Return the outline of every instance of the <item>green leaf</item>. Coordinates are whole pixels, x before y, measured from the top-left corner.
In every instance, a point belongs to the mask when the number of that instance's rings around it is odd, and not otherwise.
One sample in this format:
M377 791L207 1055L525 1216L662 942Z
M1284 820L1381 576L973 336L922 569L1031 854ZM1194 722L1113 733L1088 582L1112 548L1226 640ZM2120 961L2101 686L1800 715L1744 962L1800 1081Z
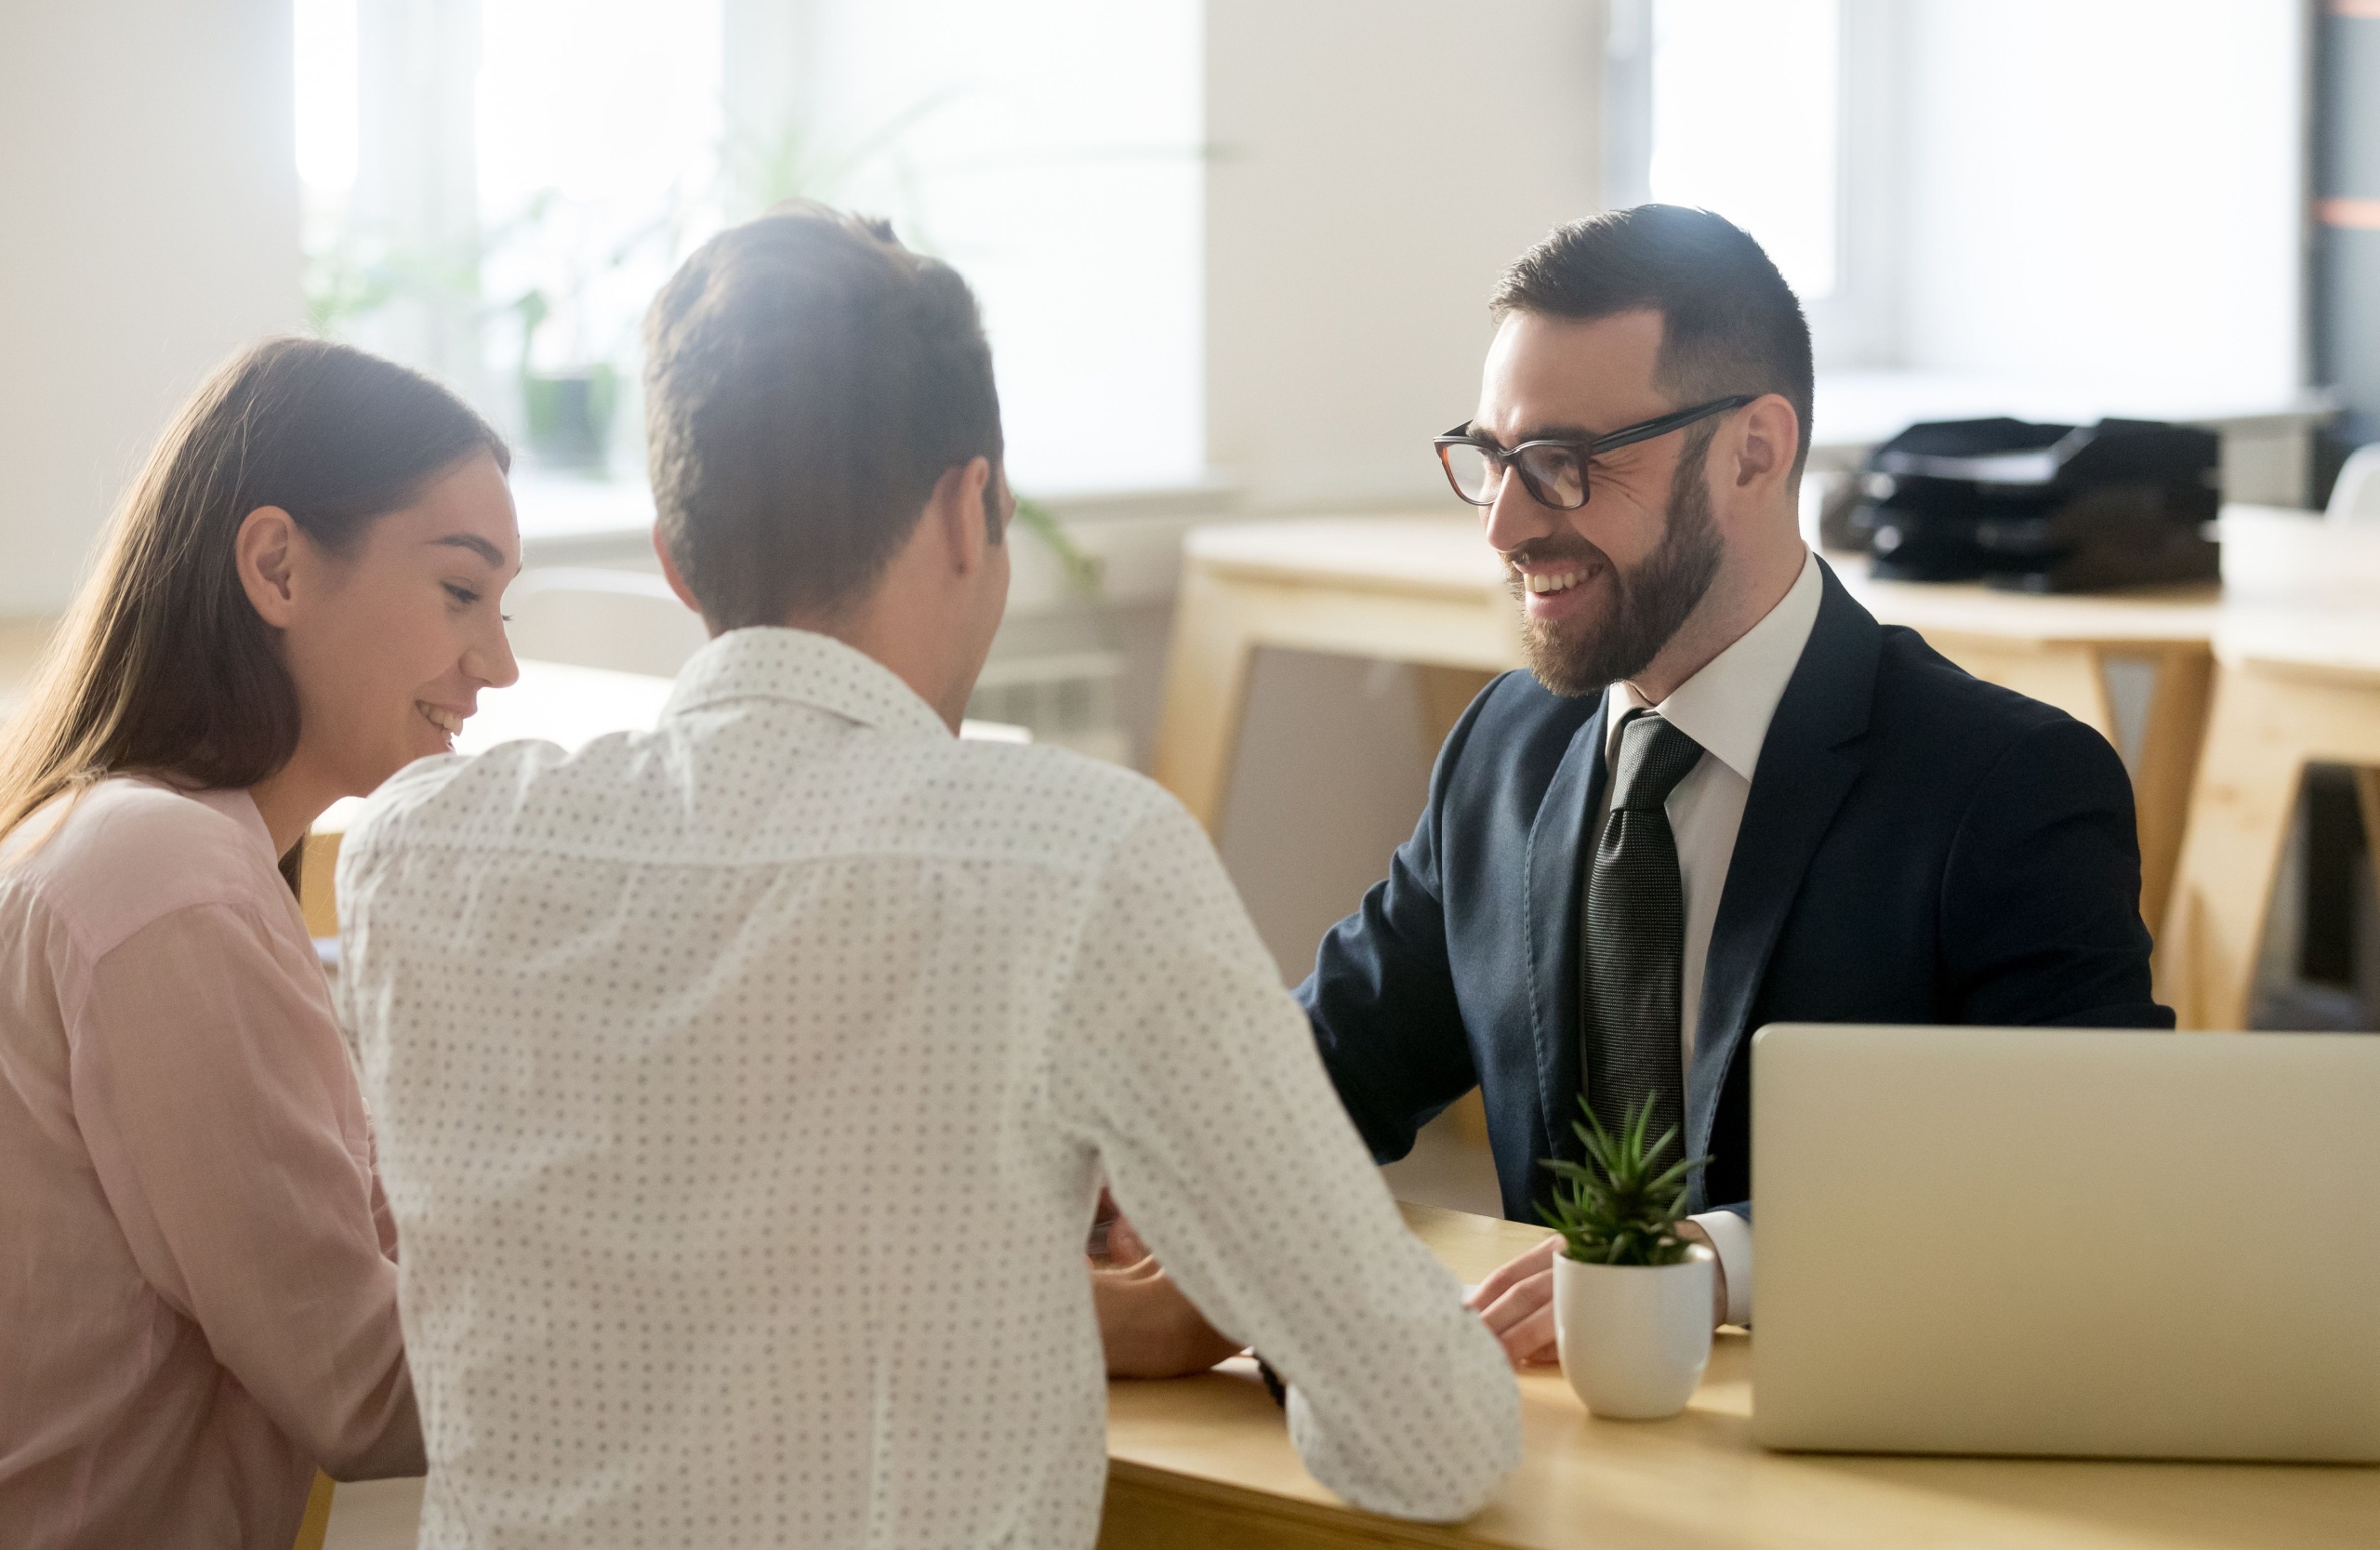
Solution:
M1057 558L1071 585L1086 596L1095 597L1100 591L1102 571L1100 562L1083 551L1057 516L1037 501L1020 495L1015 498L1015 524L1033 534Z
M1545 1159L1540 1164L1555 1176L1549 1201L1538 1209L1542 1220L1565 1238L1565 1256L1578 1261L1622 1265L1659 1265L1680 1263L1689 1248L1675 1229L1685 1214L1689 1177L1711 1161L1707 1157L1676 1161L1657 1171L1656 1158L1678 1143L1677 1127L1671 1126L1648 1145L1647 1133L1658 1106L1658 1094L1648 1094L1645 1106L1629 1113L1614 1136L1580 1097L1583 1121L1572 1124L1588 1160Z

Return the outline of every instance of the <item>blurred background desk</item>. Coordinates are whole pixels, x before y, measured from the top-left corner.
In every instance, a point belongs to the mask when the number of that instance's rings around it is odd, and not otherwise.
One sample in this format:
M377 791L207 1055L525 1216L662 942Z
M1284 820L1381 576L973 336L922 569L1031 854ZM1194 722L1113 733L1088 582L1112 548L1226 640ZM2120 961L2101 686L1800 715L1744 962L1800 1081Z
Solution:
M1965 670L2054 704L2108 736L2133 773L2143 859L2142 915L2155 927L2165 921L2206 726L2215 669L2212 645L2220 621L2257 619L2265 631L2380 629L2380 532L2328 523L2304 513L2234 504L2223 515L2225 585L2045 597L1973 586L1884 582L1870 577L1865 556L1828 555L1848 590L1883 622L1911 627ZM1153 771L1213 833L1219 831L1256 648L1276 646L1379 657L1421 665L1425 725L1440 738L1492 673L1523 665L1515 616L1501 563L1469 518L1325 518L1193 529L1184 542L1184 570Z
M1666 1422L1607 1422L1590 1417L1554 1368L1521 1376L1526 1457L1478 1517L1454 1528L1400 1523L1353 1511L1315 1483L1294 1456L1281 1418L1250 1370L1168 1382L1111 1383L1104 1550L1168 1550L1197 1545L1302 1546L1757 1547L2126 1550L2366 1546L2380 1517L2380 1468L1787 1455L1762 1451L1750 1440L1751 1340L1730 1331L1717 1341L1709 1375L1686 1412ZM1538 1228L1408 1205L1408 1221L1458 1275L1471 1281L1544 1235Z

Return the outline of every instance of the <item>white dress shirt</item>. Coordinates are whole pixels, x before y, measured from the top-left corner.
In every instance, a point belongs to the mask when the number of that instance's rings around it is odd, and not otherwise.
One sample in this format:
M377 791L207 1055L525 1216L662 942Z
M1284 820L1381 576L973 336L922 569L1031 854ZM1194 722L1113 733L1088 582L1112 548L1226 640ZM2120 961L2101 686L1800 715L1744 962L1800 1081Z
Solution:
M1051 748L961 742L887 669L822 635L759 629L722 636L690 661L654 733L604 737L574 756L539 742L417 762L387 784L349 833L339 865L346 957L340 993L357 1033L402 1244L401 1308L429 1457L423 1545L1091 1545L1105 1480L1104 1360L1081 1253L1101 1175L1180 1284L1218 1327L1259 1348L1289 1381L1289 1432L1316 1478L1364 1508L1432 1519L1467 1515L1518 1457L1518 1396L1499 1347L1431 1254L1408 1233L1325 1076L1308 1029L1197 824L1152 782Z
M1651 705L1624 681L1606 690L1606 768L1616 769L1622 721L1632 711L1650 708L1704 749L1702 758L1673 789L1664 806L1677 844L1683 891L1684 932L1680 1007L1682 1069L1690 1071L1712 934L1765 734L1815 626L1824 585L1816 555L1805 554L1805 563L1788 592L1761 620L1658 705ZM1753 1273L1751 1226L1740 1217L1722 1210L1693 1216L1710 1236L1726 1277L1730 1323L1748 1324L1752 1317ZM1611 801L1612 782L1606 779L1590 835L1600 833Z

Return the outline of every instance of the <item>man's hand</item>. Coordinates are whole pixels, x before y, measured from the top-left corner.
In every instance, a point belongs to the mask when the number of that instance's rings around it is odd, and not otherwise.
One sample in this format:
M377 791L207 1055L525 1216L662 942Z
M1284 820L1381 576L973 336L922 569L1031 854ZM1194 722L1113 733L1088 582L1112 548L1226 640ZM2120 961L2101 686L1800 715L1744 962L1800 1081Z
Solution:
M1466 1299L1466 1305L1480 1313L1491 1333L1496 1334L1514 1368L1558 1360L1553 1305L1553 1260L1563 1240L1555 1234L1492 1272Z
M1480 1313L1491 1332L1497 1335L1514 1368L1559 1360L1553 1305L1554 1261L1563 1240L1556 1234L1497 1269L1470 1294L1465 1305ZM1713 1328L1724 1322L1728 1299L1724 1270L1713 1252ZM1686 1222L1679 1224L1679 1235L1708 1246L1710 1240L1699 1225Z
M1169 1378L1201 1371L1239 1352L1239 1345L1216 1332L1146 1251L1129 1223L1119 1216L1108 1224L1107 1247L1116 1263L1110 1267L1092 1263L1090 1271L1095 1309L1111 1377Z

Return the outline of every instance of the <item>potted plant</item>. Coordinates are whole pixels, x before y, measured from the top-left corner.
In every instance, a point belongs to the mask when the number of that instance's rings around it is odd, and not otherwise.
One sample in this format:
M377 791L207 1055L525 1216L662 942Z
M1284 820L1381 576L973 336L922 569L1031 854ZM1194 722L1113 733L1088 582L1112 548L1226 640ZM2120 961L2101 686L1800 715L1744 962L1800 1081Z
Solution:
M1710 1251L1680 1236L1689 1178L1710 1159L1681 1159L1661 1169L1659 1159L1678 1139L1674 1126L1646 1144L1656 1097L1649 1094L1643 1108L1625 1120L1617 1137L1606 1132L1580 1098L1586 1122L1573 1126L1587 1153L1586 1164L1556 1159L1543 1164L1557 1175L1551 1206L1540 1212L1566 1241L1554 1263L1554 1314L1561 1365L1568 1382L1593 1414L1620 1419L1649 1419L1673 1415L1686 1406L1707 1368L1711 1343L1714 1269Z

